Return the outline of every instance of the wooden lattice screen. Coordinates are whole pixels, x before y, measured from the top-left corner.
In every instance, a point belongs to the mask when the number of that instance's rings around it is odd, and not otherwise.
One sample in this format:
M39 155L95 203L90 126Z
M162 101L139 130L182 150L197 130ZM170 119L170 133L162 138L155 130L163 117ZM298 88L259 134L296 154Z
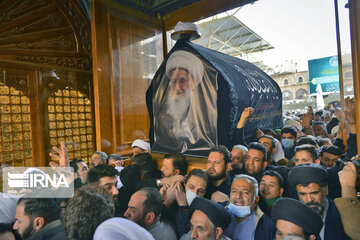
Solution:
M32 149L31 134L30 111L29 97L25 95L23 91L19 90L17 90L13 87L6 86L6 81L0 83L0 164L7 164L15 166L29 166L32 162ZM27 81L23 78L11 78L7 81L14 81L12 83L23 87L23 90L27 90ZM6 74L3 71L2 74ZM5 79L3 75L3 79Z
M93 141L92 115L91 102L84 94L79 91L74 90L70 88L63 90L59 90L51 94L48 100L49 132L51 146L56 146L60 145L60 142L66 142L70 159L77 158L81 158L85 160L89 160L94 150Z
M0 166L6 165L15 166L48 166L48 162L51 161L49 154L52 146L59 146L61 142L65 142L67 146L70 159L81 158L88 163L95 147L91 82L91 75L63 71L57 74L61 77L56 78L47 76L52 71L42 72L19 70L0 67Z

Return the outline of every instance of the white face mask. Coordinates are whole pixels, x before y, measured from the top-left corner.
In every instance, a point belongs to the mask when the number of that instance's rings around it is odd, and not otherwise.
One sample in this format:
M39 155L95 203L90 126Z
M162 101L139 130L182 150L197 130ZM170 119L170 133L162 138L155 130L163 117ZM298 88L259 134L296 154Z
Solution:
M197 197L199 196L195 193L189 190L186 190L186 198L188 205L189 206L190 206L193 200Z
M229 211L235 215L236 216L240 218L245 217L251 214L251 211L250 206L238 206L231 203L228 206Z

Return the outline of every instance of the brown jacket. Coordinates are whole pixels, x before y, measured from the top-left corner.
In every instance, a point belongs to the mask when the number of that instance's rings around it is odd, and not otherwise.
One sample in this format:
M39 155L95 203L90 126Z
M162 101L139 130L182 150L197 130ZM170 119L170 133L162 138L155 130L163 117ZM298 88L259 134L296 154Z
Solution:
M356 240L360 240L360 233L359 229L360 223L360 201L356 199L352 198L337 198L334 202L341 216L341 218L344 228L345 233L352 239Z

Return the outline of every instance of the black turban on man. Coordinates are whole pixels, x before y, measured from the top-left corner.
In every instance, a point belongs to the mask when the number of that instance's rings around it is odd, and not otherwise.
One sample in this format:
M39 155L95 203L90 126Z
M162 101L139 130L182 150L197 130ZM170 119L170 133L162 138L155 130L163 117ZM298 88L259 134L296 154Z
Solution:
M190 206L191 211L199 210L203 212L209 219L215 227L219 227L223 229L223 230L227 228L231 221L231 216L225 208L221 205L217 203L204 198L196 197L192 202Z
M272 218L275 222L280 219L280 220L284 220L292 223L298 226L303 229L304 233L318 235L323 227L323 223L322 219L314 210L297 200L289 198L279 198L274 204L272 208L272 212L271 214Z

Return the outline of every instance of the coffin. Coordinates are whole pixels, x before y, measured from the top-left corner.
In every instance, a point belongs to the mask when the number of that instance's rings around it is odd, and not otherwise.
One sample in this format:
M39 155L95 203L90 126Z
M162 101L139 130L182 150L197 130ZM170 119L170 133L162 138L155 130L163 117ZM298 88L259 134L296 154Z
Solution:
M252 64L243 60L197 45L186 40L178 40L158 69L146 93L146 101L150 119L150 130L149 137L153 152L163 153L180 152L186 155L199 156L207 156L211 146L221 144L231 149L233 145L237 144L235 140L236 128L242 112L247 107L252 107L256 110L248 120L244 129L244 136L249 142L253 138L257 129L276 128L282 127L282 93L276 82L259 68Z

